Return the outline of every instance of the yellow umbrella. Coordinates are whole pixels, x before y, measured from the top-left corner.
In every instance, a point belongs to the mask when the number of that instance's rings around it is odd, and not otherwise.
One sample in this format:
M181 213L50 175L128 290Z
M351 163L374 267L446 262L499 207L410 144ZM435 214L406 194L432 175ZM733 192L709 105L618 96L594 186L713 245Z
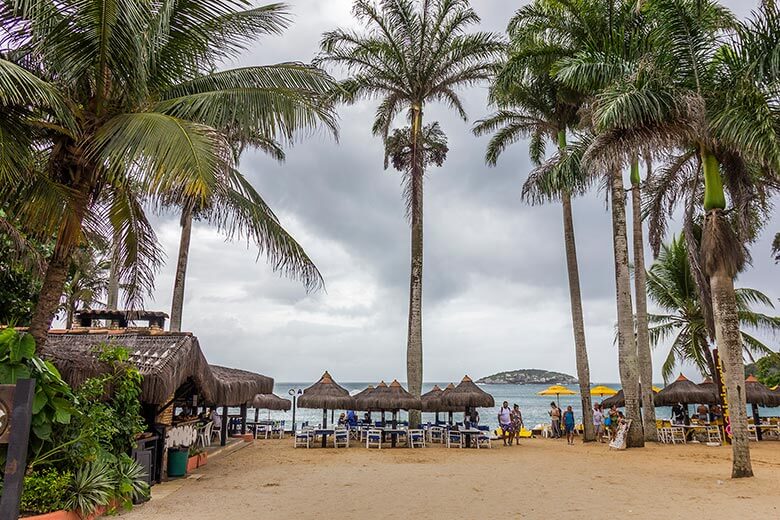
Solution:
M652 389L654 393L657 393L661 391L661 388L654 386L652 386Z
M607 396L611 396L617 394L617 391L611 388L601 385L591 388L591 395L597 395L601 397Z
M560 395L575 395L578 393L571 390L564 386L560 385L552 385L546 389L541 391L536 394L538 395L547 396L551 395L555 395L558 402L558 406L560 409L559 398Z

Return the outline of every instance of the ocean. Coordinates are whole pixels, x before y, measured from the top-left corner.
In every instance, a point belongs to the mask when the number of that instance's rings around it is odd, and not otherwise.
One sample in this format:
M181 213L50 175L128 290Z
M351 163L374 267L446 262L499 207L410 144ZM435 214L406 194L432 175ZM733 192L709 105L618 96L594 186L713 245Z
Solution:
M493 429L498 426L497 414L502 402L506 400L511 406L516 403L520 406L526 428L530 428L540 423L547 424L550 420L547 412L554 397L536 395L550 385L529 384L525 385L497 384L485 384L479 386L485 391L493 396L496 404L493 409L479 408L480 424L487 424ZM296 413L296 423L300 425L302 421L307 421L314 426L322 422L322 410L304 409L297 408ZM573 408L577 422L581 422L582 413L579 395L560 396L560 404L564 409L570 404ZM302 390L310 386L309 383L276 383L274 389L276 395L290 399L289 389ZM284 412L269 412L261 409L260 417L286 421L286 428L290 427L292 419L292 411ZM338 383L353 394L377 383L358 382L344 383ZM656 414L659 419L669 419L671 415L671 407L656 407ZM761 416L780 416L780 408L760 408ZM443 389L449 382L423 383L423 393L429 391L436 383ZM435 417L433 413L423 413L423 422L433 422ZM620 384L610 383L597 383L616 389L621 388ZM454 413L455 421L462 421L463 413ZM399 420L405 420L406 412L401 411ZM447 414L441 414L439 419L446 420ZM593 396L594 403L601 400L598 396ZM372 418L378 418L379 413L373 413ZM571 390L576 390L576 386L571 386ZM329 413L328 421L332 420ZM690 413L695 411L690 407Z

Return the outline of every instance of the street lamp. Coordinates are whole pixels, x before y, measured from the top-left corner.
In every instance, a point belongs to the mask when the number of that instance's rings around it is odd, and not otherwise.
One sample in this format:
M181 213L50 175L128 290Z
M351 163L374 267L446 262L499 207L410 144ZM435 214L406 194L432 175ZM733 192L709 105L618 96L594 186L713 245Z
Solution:
M303 394L303 390L291 388L288 393L292 398L292 434L295 435L296 429L296 423L295 419L297 398Z

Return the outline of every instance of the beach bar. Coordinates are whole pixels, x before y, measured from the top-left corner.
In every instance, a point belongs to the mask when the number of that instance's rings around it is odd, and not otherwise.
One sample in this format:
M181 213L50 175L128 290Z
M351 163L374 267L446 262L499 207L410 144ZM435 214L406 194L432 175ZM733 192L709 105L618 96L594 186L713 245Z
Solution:
M51 329L41 355L55 365L66 382L76 389L88 379L106 372L108 367L98 359L97 349L102 345L121 346L128 350L129 360L143 376L140 396L141 412L148 430L139 438L132 456L147 469L151 483L159 482L166 477L167 452L169 448L186 449L199 443L208 445L212 440L212 425L208 419L207 410L216 410L221 417L219 433L220 444L226 445L229 425L228 407L240 407L244 420L240 421L240 433L245 433L247 403L251 403L257 394L271 394L274 382L272 378L244 370L210 365L203 354L197 337L189 332L169 332L162 330L161 313L153 312L148 316L151 327L112 328L118 322L126 326L129 322L147 318L143 312L103 311L99 316L92 312L80 314L76 317L81 327L64 330ZM94 326L92 320L103 319L113 322L109 327ZM123 321L113 314L122 314L134 318Z

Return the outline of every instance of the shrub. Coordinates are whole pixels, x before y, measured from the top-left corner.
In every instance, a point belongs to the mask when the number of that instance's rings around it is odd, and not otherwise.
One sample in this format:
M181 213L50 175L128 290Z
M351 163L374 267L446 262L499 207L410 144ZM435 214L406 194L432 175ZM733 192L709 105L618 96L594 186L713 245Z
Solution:
M78 470L73 477L68 492L66 503L68 509L77 511L84 515L90 515L99 507L107 504L112 497L114 485L113 484L112 471L105 459L99 459L85 465Z
M43 470L34 472L24 478L23 490L20 502L20 511L27 513L46 513L67 508L67 496L73 477L71 473L63 473L51 468Z
M116 461L114 475L114 498L118 500L121 507L125 509L132 509L133 503L146 500L149 496L149 486L145 480L146 474L144 468L126 454L122 454Z

